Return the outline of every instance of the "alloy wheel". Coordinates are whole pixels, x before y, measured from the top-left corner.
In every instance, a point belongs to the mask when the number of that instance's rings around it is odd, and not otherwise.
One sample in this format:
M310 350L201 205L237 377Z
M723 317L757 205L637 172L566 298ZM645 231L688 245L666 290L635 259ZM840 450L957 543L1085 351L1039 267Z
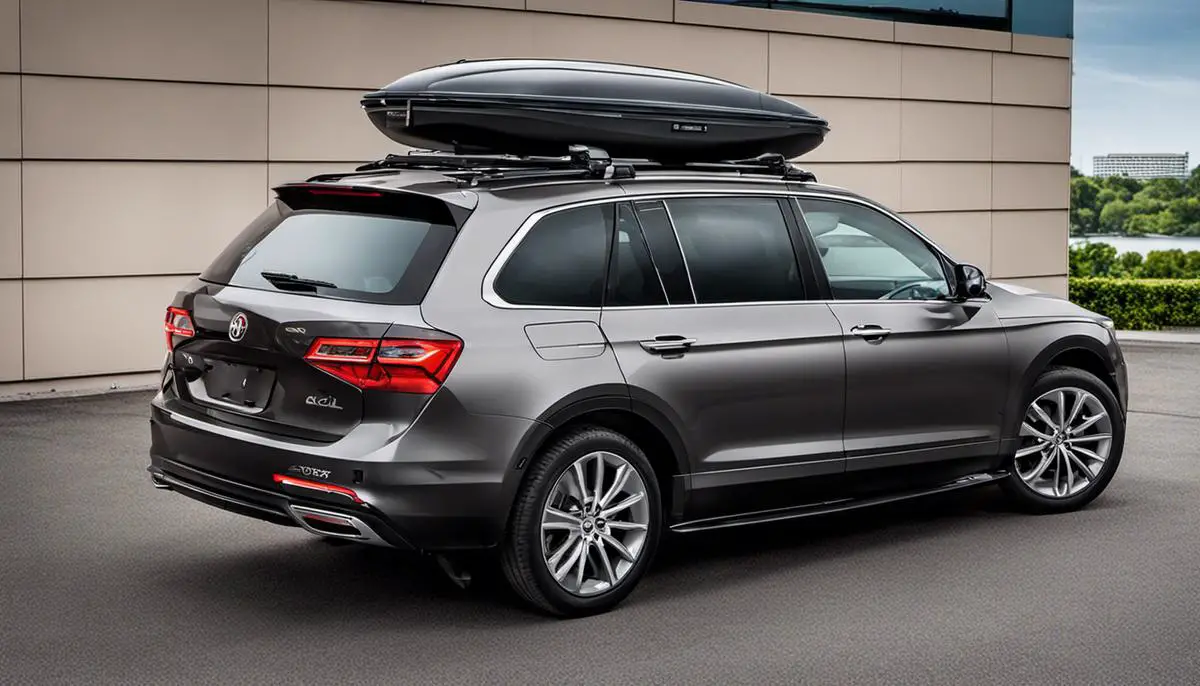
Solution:
M1096 483L1110 455L1112 447L1112 419L1099 398L1090 392L1074 387L1064 387L1046 392L1033 401L1027 409L1020 431L1021 442L1015 457L1016 472L1025 485L1038 494L1049 498L1060 499L1078 495Z
M543 510L541 529L543 558L549 572L562 588L575 595L592 596L610 590L626 576L638 561L645 547L650 519L649 501L642 477L629 461L612 452L598 451L583 456L567 468L553 485Z

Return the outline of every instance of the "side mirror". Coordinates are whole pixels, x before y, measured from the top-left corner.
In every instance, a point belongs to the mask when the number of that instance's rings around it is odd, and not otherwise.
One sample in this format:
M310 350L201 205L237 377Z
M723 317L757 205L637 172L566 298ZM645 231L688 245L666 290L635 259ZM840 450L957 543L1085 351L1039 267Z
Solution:
M983 296L987 289L987 282L982 270L975 266L967 264L957 264L954 268L956 283L956 296L961 300L973 299Z

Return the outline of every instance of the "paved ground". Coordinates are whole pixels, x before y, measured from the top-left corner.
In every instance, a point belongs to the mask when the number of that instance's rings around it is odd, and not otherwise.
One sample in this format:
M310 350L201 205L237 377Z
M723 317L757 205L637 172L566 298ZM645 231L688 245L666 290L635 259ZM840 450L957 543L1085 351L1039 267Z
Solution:
M299 532L243 519L150 487L143 469L148 445L145 394L0 405L0 683L552 683L924 683L1185 684L1200 680L1200 348L1130 348L1134 409L1125 461L1109 491L1088 510L1074 515L1034 518L1008 513L990 490L920 504L740 533L676 540L626 606L607 616L562 623L526 613L495 587L461 593L426 568L390 551L326 545Z

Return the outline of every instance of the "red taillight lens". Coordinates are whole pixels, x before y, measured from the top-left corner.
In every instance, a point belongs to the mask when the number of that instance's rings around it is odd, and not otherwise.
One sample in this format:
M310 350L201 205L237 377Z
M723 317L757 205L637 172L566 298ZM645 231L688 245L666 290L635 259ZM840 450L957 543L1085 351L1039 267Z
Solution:
M314 366L362 389L424 394L433 394L446 379L461 352L463 344L458 339L438 340L387 339L380 341L361 339L338 339L320 338L313 343L304 359Z
M168 350L173 350L175 336L184 337L191 337L195 335L195 328L190 313L185 309L174 307L168 307L165 318L164 329Z
M333 484L302 479L281 474L273 474L273 481L283 486L288 486L344 496L349 498L353 502L357 504L362 504L363 502L356 492L351 489Z

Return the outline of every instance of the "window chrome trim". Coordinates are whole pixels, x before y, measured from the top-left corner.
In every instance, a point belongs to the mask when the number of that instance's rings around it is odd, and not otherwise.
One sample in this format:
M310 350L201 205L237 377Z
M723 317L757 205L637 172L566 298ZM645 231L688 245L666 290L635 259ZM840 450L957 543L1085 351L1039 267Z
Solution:
M685 274L689 282L689 287L693 300L693 304L699 304L690 270L686 253L683 249L681 239L678 232L676 223L667 201L665 199L660 201L666 214L669 223L677 246L679 250L685 269Z
M893 303L927 304L938 300L899 300L883 301L875 299L855 300L823 299L818 298L786 301L751 301L720 303L697 303L668 305L591 307L513 304L504 300L494 289L495 280L512 255L528 234L540 221L549 215L583 207L607 204L618 205L623 202L662 201L675 232L674 222L665 201L674 198L687 198L756 196L780 198L796 203L804 197L845 202L858 205L880 212L914 234L940 257L954 264L959 264L948 253L914 226L889 209L861 197L811 190L774 189L672 191L644 192L638 193L625 189L626 195L570 202L536 211L524 220L489 266L482 283L482 299L497 309L524 310L600 312L604 310L642 310L744 306L815 304ZM680 244L680 251L687 271L687 261ZM662 180L685 180L681 178L657 177ZM687 275L691 286L690 270Z

